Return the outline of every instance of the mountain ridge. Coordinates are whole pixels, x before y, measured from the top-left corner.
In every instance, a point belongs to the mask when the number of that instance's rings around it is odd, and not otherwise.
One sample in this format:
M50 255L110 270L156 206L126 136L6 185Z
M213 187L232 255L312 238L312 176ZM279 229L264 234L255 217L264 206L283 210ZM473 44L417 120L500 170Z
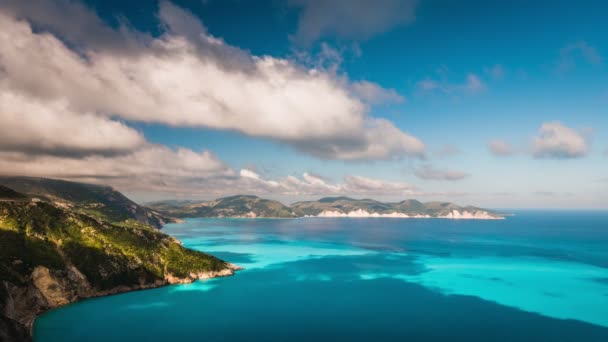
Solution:
M124 224L132 224L136 222L146 225L150 225L160 229L164 224L176 220L134 202L115 189L109 186L47 178L15 176L0 176L0 185L31 198L35 198L52 203L58 206L73 210L107 221Z
M183 218L194 217L247 217L251 218L260 217L287 218L293 218L297 217L294 211L289 207L277 201L263 198L253 195L233 195L209 201L189 201L180 203L176 201L160 201L148 203L148 207L166 215Z
M178 201L172 200L149 203L147 205L155 210L166 215L183 218L202 217L210 217L291 218L317 216L328 217L389 217L412 218L440 218L463 219L502 219L504 215L492 210L471 206L460 206L450 202L433 201L424 203L414 199L408 199L397 202L383 202L368 198L362 199L357 199L346 196L324 197L315 201L300 201L287 206L277 201L264 199L254 195L235 195L208 201Z

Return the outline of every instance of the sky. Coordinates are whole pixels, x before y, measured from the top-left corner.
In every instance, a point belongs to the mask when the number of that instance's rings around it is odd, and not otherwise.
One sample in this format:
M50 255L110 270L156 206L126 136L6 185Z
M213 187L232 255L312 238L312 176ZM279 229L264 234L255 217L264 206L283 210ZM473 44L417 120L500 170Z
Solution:
M111 185L139 202L167 199L209 199L236 194L253 194L287 202L339 195L393 201L414 198L424 201L438 200L494 208L608 208L608 24L608 4L601 1L526 1L354 0L189 1L5 0L0 1L0 174L49 177Z

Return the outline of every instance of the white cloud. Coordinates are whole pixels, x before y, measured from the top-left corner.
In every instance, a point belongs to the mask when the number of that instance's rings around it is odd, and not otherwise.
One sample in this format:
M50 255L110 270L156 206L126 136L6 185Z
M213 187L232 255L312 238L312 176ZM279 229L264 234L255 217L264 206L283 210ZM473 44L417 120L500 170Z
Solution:
M377 34L385 32L394 27L410 23L415 20L415 10L418 0L378 0L374 1L362 0L290 0L290 5L301 8L297 31L293 37L294 41L301 45L308 45L324 37L335 37L356 40L365 40Z
M369 195L396 196L413 194L416 188L410 184L399 182L393 182L353 175L349 175L345 177L342 183L329 183L320 177L308 173L304 173L301 178L290 176L275 180L267 180L250 170L241 170L241 175L244 173L248 175L246 184L237 179L231 186L243 192L261 194L303 196L344 195Z
M514 154L513 148L511 145L503 140L495 139L497 140L493 140L488 143L488 147L491 153L497 156L510 156Z
M402 132L388 121L383 119L371 119L366 122L364 131L358 136L353 136L345 137L340 141L334 141L311 140L301 142L296 148L321 158L330 159L354 160L373 159L386 159L397 158L405 154L423 156L424 146L421 141L414 137Z
M505 71L503 66L499 64L496 64L495 66L489 67L484 68L484 73L490 77L496 80L499 80L503 78L505 74Z
M415 187L407 183L393 182L353 175L346 176L342 182L332 183L319 176L304 172L301 177L290 176L274 179L267 179L251 169L233 170L208 151L198 152L182 148L174 150L160 145L147 144L130 153L110 155L94 155L82 156L33 154L21 152L0 152L0 175L19 175L56 178L110 185L122 191L141 194L155 193L155 197L173 198L180 197L184 198L217 197L233 194L243 193L272 196L287 196L294 198L305 196L343 195L360 195L401 196L417 194Z
M352 194L373 195L411 195L415 193L416 188L408 183L400 182L392 182L376 179L353 175L345 177L345 183L343 186L345 189L344 193Z
M147 145L128 154L116 155L94 155L83 157L44 155L34 155L18 152L0 152L0 173L7 175L21 175L82 180L100 183L106 183L123 188L141 190L153 190L159 188L164 188L162 184L183 183L190 179L233 176L234 172L212 154L206 151L199 153L183 148L173 150L163 146L155 145Z
M543 123L539 131L539 135L533 139L532 150L534 157L539 158L577 158L585 156L588 152L589 146L584 136L575 130L564 125L559 122L551 122L547 123Z
M261 180L261 179L260 175L253 171L248 169L241 169L240 172L240 176L244 178L247 178L255 180Z
M394 89L385 89L374 83L366 81L358 81L351 84L352 89L356 95L364 101L371 104L390 103L401 103L405 101L405 98L401 95Z
M22 18L36 23L37 28L50 31L77 46L85 46L90 49L101 49L119 53L136 53L137 48L141 41L150 38L145 35L130 30L124 20L119 19L119 26L117 30L113 29L105 24L99 17L82 3L76 0L34 0L30 1L16 0L1 0L0 5L0 11L16 18Z
M420 140L400 130L388 121L368 116L369 107L361 98L354 95L353 87L341 78L321 70L307 70L291 61L267 56L253 56L210 35L196 17L168 2L161 2L159 17L166 32L156 38L126 31L117 32L99 23L92 32L103 31L105 35L114 32L116 39L127 36L125 47L115 46L111 49L102 43L91 47L81 46L77 53L52 34L33 32L29 24L0 12L0 69L3 73L2 85L32 102L46 104L60 102L72 112L98 117L104 115L109 118L116 116L127 120L158 123L177 126L208 127L215 129L235 130L250 136L268 138L288 144L301 151L326 159L387 159L410 155L419 156L424 153L424 145ZM367 85L368 91L357 95L365 97L373 93L370 98L397 99L398 95ZM34 5L23 11L33 11L39 7ZM75 29L61 26L62 32ZM53 23L53 19L45 18L46 23ZM38 16L32 15L29 20L35 20ZM68 39L75 35L64 35Z
M560 51L560 57L557 63L557 70L563 72L571 69L575 67L577 60L583 60L587 63L593 65L602 65L603 59L595 47L584 41L581 41L564 46Z
M0 150L39 153L76 155L125 153L144 145L145 139L140 133L120 122L116 121L90 113L76 113L62 100L47 101L43 102L33 101L29 98L14 92L0 82Z
M414 174L419 178L426 180L433 180L452 181L461 180L465 178L469 177L469 174L461 171L452 170L448 170L435 168L429 165L427 165L422 167L415 170Z
M473 94L482 92L487 89L485 82L475 73L468 73L464 81L459 83L451 83L445 76L445 71L442 67L439 71L440 79L426 78L417 83L417 88L422 91L427 92L439 91L450 95L465 93Z
M440 88L440 86L439 82L431 79L425 79L418 82L418 88L425 91L429 91L434 90Z
M472 73L467 74L466 88L467 90L474 93L482 91L486 89L486 86L478 76Z

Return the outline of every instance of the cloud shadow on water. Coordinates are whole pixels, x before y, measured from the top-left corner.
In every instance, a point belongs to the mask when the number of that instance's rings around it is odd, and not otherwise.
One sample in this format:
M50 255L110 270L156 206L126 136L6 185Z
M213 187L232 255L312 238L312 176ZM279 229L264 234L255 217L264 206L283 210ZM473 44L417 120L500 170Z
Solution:
M215 286L204 291L171 291L171 287L139 292L91 301L88 306L76 305L57 310L63 313L42 321L37 327L37 334L44 330L45 342L60 337L65 341L74 341L87 336L89 341L136 339L163 340L179 338L188 340L223 341L259 340L274 341L348 340L355 341L392 340L463 341L608 341L608 329L576 320L555 319L505 306L471 296L449 295L398 279L387 278L361 279L361 273L376 271L380 262L385 263L384 272L398 270L403 274L414 275L426 272L409 255L387 258L378 254L353 256L329 256L274 265L270 267L245 271L231 277L212 280ZM146 302L151 298L170 302L171 306L153 307L138 311L138 315L125 317L123 313L111 310L120 301ZM78 325L69 320L78 317ZM322 274L331 274L330 280Z

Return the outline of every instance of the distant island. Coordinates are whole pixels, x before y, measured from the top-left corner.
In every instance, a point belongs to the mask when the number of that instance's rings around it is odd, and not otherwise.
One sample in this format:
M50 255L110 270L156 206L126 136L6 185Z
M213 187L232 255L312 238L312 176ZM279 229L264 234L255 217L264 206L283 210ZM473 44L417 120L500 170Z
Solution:
M0 341L31 341L31 327L36 316L48 310L85 298L105 295L178 283L187 283L199 279L232 275L238 267L206 254L184 248L179 241L157 230L163 223L174 221L150 209L136 204L117 191L109 187L39 178L15 177L0 177Z
M283 218L314 217L342 217L365 218L383 217L390 218L432 218L455 219L503 219L504 215L494 211L471 206L464 207L448 202L429 202L425 203L411 199L393 203L382 202L370 199L355 199L347 197L328 197L315 201L296 202L289 207L279 202L250 195L237 195L209 201L160 201L151 203L147 206L167 217L185 218L200 217Z

